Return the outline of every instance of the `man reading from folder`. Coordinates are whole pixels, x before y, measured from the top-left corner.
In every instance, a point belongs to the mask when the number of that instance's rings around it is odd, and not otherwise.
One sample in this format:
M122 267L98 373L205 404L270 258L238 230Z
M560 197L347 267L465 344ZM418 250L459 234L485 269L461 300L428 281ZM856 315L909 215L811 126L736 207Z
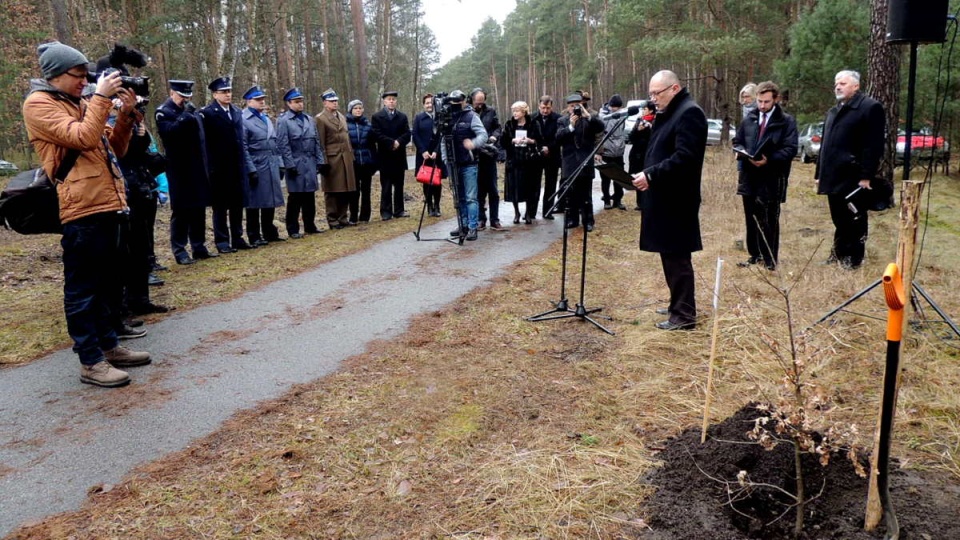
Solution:
M738 128L734 148L738 159L742 162L737 193L742 196L746 227L746 242L749 258L737 265L743 267L761 263L769 270L775 270L778 261L780 204L785 201L787 183L793 159L797 152L798 138L796 123L793 117L785 113L778 104L779 90L775 83L767 81L757 85L757 108L748 113Z

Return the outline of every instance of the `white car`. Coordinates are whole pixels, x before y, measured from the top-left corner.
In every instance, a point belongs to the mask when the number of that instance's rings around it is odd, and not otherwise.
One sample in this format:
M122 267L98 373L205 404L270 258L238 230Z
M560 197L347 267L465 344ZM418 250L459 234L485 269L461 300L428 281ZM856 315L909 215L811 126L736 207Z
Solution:
M708 127L707 145L719 145L721 141L722 126L723 124L722 120L716 119L707 119ZM728 141L732 141L736 134L736 130L731 126L728 131Z
M19 168L14 164L8 161L0 159L0 175L6 175L15 174L19 172Z
M629 132L633 129L636 122L641 115L642 111L634 115L628 116L626 120L624 125L624 129ZM646 104L646 100L629 100L627 103L627 108L635 106L641 108Z

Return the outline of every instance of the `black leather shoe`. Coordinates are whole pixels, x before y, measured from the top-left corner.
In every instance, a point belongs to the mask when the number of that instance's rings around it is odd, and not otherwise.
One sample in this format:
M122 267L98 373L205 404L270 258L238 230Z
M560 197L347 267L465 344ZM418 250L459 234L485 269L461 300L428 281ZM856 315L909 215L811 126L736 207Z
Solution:
M276 237L269 237L264 239L263 241L268 243L277 242L282 242L286 241L286 239L278 236Z
M670 313L669 309L667 308L657 308L655 311L656 314L663 315L669 315Z
M219 256L219 254L208 251L202 251L200 252L195 252L193 256L195 260L201 260L215 258Z
M169 270L169 268L165 266L158 263L153 263L151 269L151 270L155 272L160 271L165 271Z
M300 239L304 238L304 235L301 233L290 233L288 236L289 238L294 239Z
M132 306L129 308L130 312L136 315L144 315L158 313L166 313L170 311L170 308L150 302Z
M394 217L399 218L403 218L410 217L410 216L409 212L405 211L401 212L401 213L394 215Z
M176 263L179 265L187 265L194 264L195 260L185 253L180 255L176 256Z
M269 243L267 240L263 239L256 239L251 245L254 247L260 247L268 245Z
M677 330L691 330L695 328L695 323L691 322L683 323L676 323L669 320L665 320L660 322L655 325L657 329L670 331Z
M150 273L147 280L148 286L161 286L165 284L165 281L154 274Z
M479 231L485 230L486 228L487 221L485 220L480 220L477 229Z
M217 247L217 252L221 254L229 254L237 252L238 250L232 247ZM203 258L196 255L195 254L195 258Z
M313 235L320 234L325 231L316 227L315 229L305 230L305 234L308 235Z
M381 220L384 221L388 221L392 219L394 215L386 213L381 213Z
M621 203L616 203L616 208L620 210L626 210L626 206Z
M591 232L593 231L595 227L594 223L589 223L585 225L585 229L587 232Z
M234 251L241 250L247 250L254 249L258 246L252 245L244 241L235 244L231 247Z
M748 267L757 264L761 261L761 257L756 257L750 256L746 261L738 262L737 265L739 267Z

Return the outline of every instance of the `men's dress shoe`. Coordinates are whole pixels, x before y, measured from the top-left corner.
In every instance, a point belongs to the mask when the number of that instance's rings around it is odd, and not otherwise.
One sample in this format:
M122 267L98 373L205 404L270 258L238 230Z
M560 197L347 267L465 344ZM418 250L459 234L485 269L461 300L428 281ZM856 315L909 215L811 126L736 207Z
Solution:
M219 255L216 253L208 251L203 251L199 252L194 252L194 259L199 260L209 259L218 257Z
M121 328L116 331L117 337L122 340L130 339L134 339L138 338L143 337L147 334L147 330L143 327L137 328L133 328L124 324Z
M588 232L592 232L593 231L595 227L594 223L587 223L585 226L585 230Z
M609 209L613 209L613 204L608 202L609 203L604 203L604 204L603 208L609 210Z
M738 262L737 265L739 267L748 267L757 264L761 261L761 257L756 257L750 256L746 261Z
M320 234L325 231L324 230L317 228L312 228L314 229L305 230L305 234L310 235Z
M766 270L771 271L775 271L776 269L776 265L771 263L764 263L764 266Z
M621 203L617 203L616 206L619 210L626 210L626 206L625 205Z
M176 263L180 265L187 265L194 264L195 260L185 253L180 255L176 256Z
M149 286L161 286L165 284L165 281L154 274L148 274L148 278L147 282Z
M136 315L143 315L157 313L166 313L170 311L170 308L162 305L155 304L151 302L146 302L148 303L134 305L130 307L130 312Z
M669 315L670 313L669 309L667 308L657 308L655 311L656 314L663 315Z
M478 236L478 230L476 229L470 229L467 234L466 236L466 240L469 241L473 241L477 240Z
M129 375L125 372L117 369L106 361L101 361L91 366L81 365L80 374L80 379L82 383L108 388L124 386L130 383Z
M486 224L487 224L486 220L480 220L477 229L479 231L485 230L486 228Z
M169 270L169 268L165 266L158 263L153 263L151 269L152 271L156 272Z
M223 247L218 246L217 248L217 252L221 254L229 254L234 253L238 251L238 249L229 246ZM196 257L199 258L203 258L201 257Z
M381 220L384 221L388 221L392 219L394 215L386 213L381 213Z
M232 247L234 251L241 250L245 250L254 249L258 246L252 245L244 241L233 245Z
M288 236L289 238L294 239L300 239L304 238L304 235L301 233L290 233Z
M254 247L260 247L268 245L269 243L267 240L263 239L256 239L251 245Z
M490 226L493 229L501 229L502 227L501 222L499 221L493 221Z
M660 322L655 325L658 329L670 331L677 330L691 330L695 328L695 323L691 322L683 323L676 323L669 320L665 320Z
M405 211L402 212L396 215L393 217L402 218L410 217L410 216L409 212Z
M358 224L358 222L356 221L348 221L346 225L349 226L357 226Z
M346 225L338 223L336 223L328 226L332 230L340 230L346 227Z
M118 346L113 349L108 351L104 351L104 358L112 365L116 367L134 367L146 365L152 363L149 352L133 351L122 346Z
M276 237L271 237L263 239L262 241L266 243L277 242L282 242L286 241L286 239L278 236Z

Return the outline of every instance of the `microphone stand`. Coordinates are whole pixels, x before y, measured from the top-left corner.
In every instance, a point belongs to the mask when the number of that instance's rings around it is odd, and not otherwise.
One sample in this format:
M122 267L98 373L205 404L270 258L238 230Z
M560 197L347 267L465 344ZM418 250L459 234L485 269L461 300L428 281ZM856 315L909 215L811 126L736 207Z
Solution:
M589 315L602 311L602 307L587 309L585 305L585 286L588 239L589 234L584 223L582 249L580 290L580 297L575 309L571 309L566 296L565 287L568 244L568 231L564 223L563 233L562 268L560 292L560 300L556 302L551 302L555 307L551 310L525 318L531 322L536 322L569 318L577 318L589 322L609 335L616 335ZM583 170L594 158L594 156L617 129L621 129L629 113L621 117L613 129L609 130L572 174L565 178L556 192L553 196L554 202L545 215L552 215L563 198L572 187ZM606 316L600 316L608 320L613 319Z

